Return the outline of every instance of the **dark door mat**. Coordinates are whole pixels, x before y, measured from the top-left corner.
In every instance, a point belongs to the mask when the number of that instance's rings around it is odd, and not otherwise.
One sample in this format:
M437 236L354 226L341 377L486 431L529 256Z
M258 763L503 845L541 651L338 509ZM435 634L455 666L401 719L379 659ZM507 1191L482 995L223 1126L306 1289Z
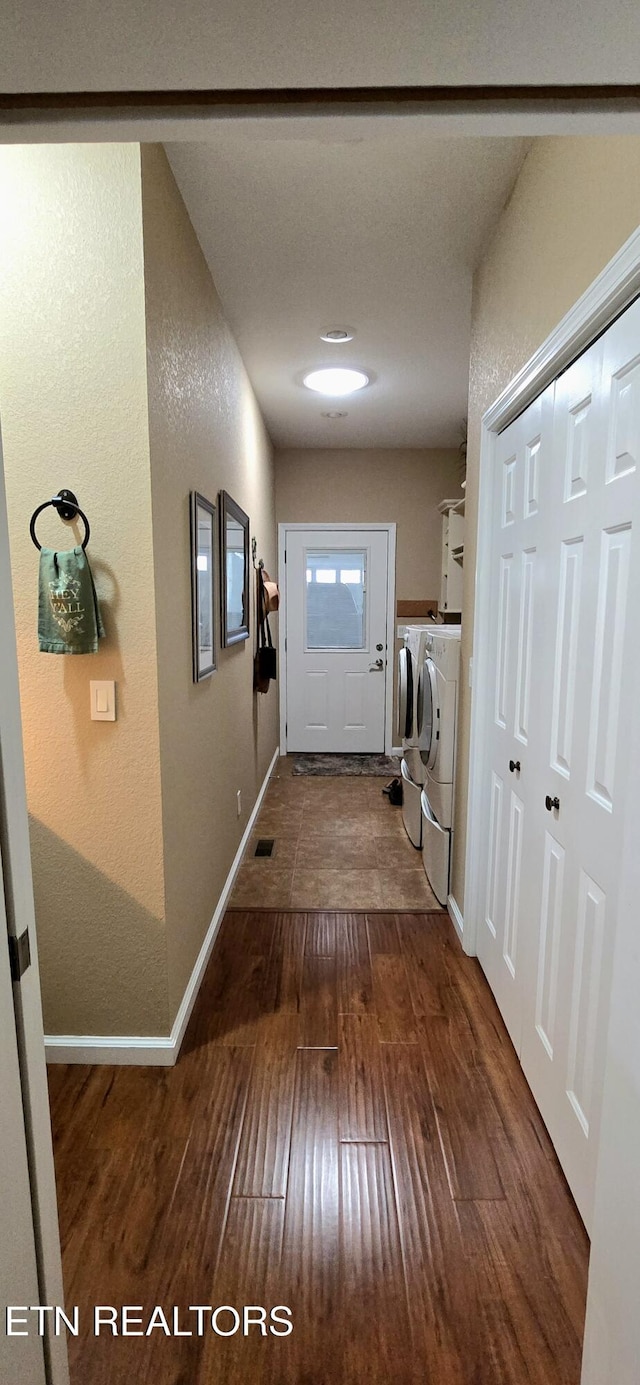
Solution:
M300 754L296 756L291 772L295 776L305 775L320 776L392 776L400 774L400 759L382 754L336 754L319 753L315 754Z

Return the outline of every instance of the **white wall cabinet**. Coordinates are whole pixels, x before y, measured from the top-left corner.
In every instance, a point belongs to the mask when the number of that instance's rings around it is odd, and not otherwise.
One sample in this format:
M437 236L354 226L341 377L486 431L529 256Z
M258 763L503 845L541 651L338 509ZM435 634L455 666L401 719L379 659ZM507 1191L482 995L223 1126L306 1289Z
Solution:
M623 830L622 810L626 781L625 729L633 712L638 655L627 615L637 610L640 555L635 537L640 523L640 303L636 302L496 440L492 461L491 620L484 771L484 875L478 952L588 1230L591 1226Z
M444 500L439 507L442 517L442 542L441 587L439 609L444 614L462 614L463 582L464 528L464 501Z

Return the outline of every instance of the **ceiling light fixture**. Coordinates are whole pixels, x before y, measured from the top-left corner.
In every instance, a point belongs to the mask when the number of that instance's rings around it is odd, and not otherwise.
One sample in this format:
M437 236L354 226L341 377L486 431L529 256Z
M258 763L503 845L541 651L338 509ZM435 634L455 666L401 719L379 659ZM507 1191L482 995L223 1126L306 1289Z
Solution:
M351 394L363 388L369 384L369 376L359 369L331 367L316 369L306 373L303 378L303 384L311 390L330 397L339 397Z
M355 329L347 327L339 327L334 328L327 328L321 332L321 340L332 344L348 342L354 339L355 333Z

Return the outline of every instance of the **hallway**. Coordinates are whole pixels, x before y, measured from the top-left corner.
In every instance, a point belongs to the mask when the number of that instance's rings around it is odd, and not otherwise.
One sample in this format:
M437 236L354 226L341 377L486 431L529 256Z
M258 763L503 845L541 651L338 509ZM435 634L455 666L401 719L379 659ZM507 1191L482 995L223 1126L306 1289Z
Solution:
M178 1063L174 1069L53 1066L50 1079L67 1305L79 1304L81 1335L69 1341L73 1385L209 1385L265 1381L295 1385L388 1385L578 1385L589 1244L478 962L463 955L447 914L228 911L223 923ZM180 1330L196 1329L189 1305L265 1306L288 1305L295 1326L291 1336L232 1335L120 1337L90 1335L94 1304L141 1304L142 1333L155 1305L180 1306ZM234 1325L228 1313L219 1320L223 1331Z

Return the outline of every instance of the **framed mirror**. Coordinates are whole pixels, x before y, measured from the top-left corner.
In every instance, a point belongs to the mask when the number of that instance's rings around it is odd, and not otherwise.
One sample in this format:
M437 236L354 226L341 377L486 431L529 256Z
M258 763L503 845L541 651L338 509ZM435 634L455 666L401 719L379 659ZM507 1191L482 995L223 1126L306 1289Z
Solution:
M222 643L226 648L249 637L249 518L241 508L224 490L220 495L221 529Z
M190 499L192 621L193 678L196 683L211 675L215 669L215 578L216 507L198 493L192 492Z

